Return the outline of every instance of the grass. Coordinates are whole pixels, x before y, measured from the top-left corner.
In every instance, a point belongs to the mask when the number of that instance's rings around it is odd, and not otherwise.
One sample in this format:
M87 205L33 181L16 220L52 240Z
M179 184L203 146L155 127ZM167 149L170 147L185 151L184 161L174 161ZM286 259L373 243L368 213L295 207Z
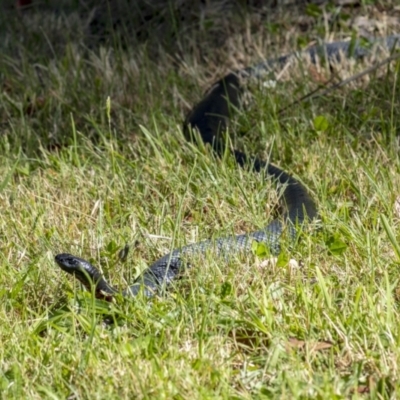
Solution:
M286 249L277 265L251 253L227 262L208 254L205 260L193 259L193 266L166 294L150 300L118 298L111 304L96 300L54 264L54 254L67 251L93 261L113 284L124 289L152 262L175 247L211 237L247 232L266 226L276 215L278 195L274 184L249 170L241 170L229 159L219 160L208 150L185 142L180 128L184 115L219 72L189 53L180 67L162 49L157 64L143 48L123 49L105 47L89 50L68 32L65 46L51 50L52 36L23 36L25 41L18 40L18 21L2 32L4 59L0 72L3 89L1 97L0 228L0 398L37 399L225 398L234 399L273 398L292 399L399 398L400 333L399 316L399 215L394 208L400 192L398 63L371 76L368 82L356 82L325 97L300 104L279 116L277 111L316 86L311 76L282 81L274 91L252 86L252 104L231 124L231 139L237 146L270 159L301 180L317 201L321 219L320 228L305 232L294 249ZM118 254L128 244L131 249L125 262ZM113 326L103 324L104 315L116 319Z

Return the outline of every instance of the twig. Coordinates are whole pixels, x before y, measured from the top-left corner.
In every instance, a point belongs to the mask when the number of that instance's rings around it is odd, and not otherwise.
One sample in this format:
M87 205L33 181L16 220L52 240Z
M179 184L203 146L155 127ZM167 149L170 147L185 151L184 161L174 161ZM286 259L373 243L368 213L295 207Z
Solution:
M303 101L313 99L324 96L330 92L351 82L360 78L393 61L400 58L400 53L398 53L388 57L382 61L376 64L371 66L357 74L354 75L331 86L319 93L321 87L320 87L313 91L289 104L289 105L278 111L278 115L282 114L285 111L295 105ZM333 80L331 79L328 83Z
M288 109L295 105L300 103L306 100L317 97L316 95L322 88L327 86L328 84L332 82L335 77L336 76L332 76L324 85L318 87L312 91L303 96L281 109L277 112L277 115L279 115L286 111Z

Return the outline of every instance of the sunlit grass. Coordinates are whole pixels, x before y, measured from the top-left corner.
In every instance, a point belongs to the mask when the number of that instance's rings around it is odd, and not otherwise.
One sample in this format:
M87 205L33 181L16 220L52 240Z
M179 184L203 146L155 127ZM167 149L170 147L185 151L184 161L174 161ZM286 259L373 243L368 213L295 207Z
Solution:
M185 142L180 128L184 113L201 97L202 90L190 74L182 76L167 56L158 64L139 52L84 49L75 43L67 46L62 56L43 58L32 64L28 58L7 57L0 71L4 87L1 103L0 222L0 343L0 390L3 398L183 398L365 398L396 398L400 393L398 378L400 332L398 302L400 297L398 232L400 216L394 209L400 191L398 145L399 88L396 65L365 82L316 100L302 103L279 116L277 112L314 85L312 79L280 83L275 90L254 89L250 106L231 124L231 141L251 154L257 154L287 170L306 185L318 205L321 220L315 229L304 232L299 242L276 265L250 253L227 261L208 253L205 259L192 259L192 266L162 297L129 299L117 298L112 304L97 300L54 264L54 254L67 251L93 261L114 285L124 289L151 263L175 247L205 239L247 232L267 226L279 210L276 185L247 169L239 169L230 158L217 159L210 150ZM198 71L200 83L206 81L207 70L188 58L185 71ZM123 262L118 253L128 244L131 250ZM281 263L287 258L295 259L297 263ZM29 54L30 48L22 48L21 54ZM104 324L105 316L115 324Z

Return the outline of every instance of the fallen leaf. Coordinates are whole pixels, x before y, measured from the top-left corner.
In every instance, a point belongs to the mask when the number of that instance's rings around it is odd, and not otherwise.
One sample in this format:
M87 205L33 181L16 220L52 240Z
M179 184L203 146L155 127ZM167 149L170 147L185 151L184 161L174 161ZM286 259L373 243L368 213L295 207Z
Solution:
M357 387L357 393L361 394L365 394L370 392L370 388L369 387L364 385L361 385Z
M307 341L296 339L298 338L290 337L287 343L287 349L293 348L298 349L303 349L306 347L308 348L310 352L319 351L325 350L331 348L333 345L333 343L328 341L318 341L312 342L314 341L306 342Z

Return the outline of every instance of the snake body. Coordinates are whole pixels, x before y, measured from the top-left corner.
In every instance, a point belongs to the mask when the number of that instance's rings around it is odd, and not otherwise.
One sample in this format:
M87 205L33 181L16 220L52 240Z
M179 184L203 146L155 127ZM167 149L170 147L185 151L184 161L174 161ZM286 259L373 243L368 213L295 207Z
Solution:
M285 229L290 242L296 239L298 226L317 217L317 211L315 203L303 185L287 173L279 168L256 158L248 158L244 153L233 149L232 155L240 166L251 165L256 172L263 172L285 186L283 200L286 210L282 218L274 220L264 229L246 234L203 241L178 248L154 262L137 280L133 285L121 292L110 285L104 278L97 268L84 259L66 253L58 254L55 258L56 263L65 271L75 276L89 289L94 285L96 297L109 299L118 292L124 296L135 296L142 290L146 296L151 296L162 288L167 286L189 265L187 261L192 255L204 255L209 249L217 255L226 258L251 249L253 241L265 243L273 254L280 253L280 242ZM260 77L273 68L283 66L292 59L297 57L299 53L291 53L280 57L263 61L256 65L229 74L217 82L200 102L189 113L184 123L184 133L187 139L193 139L193 132L198 131L202 140L211 145L218 155L224 150L221 134L225 131L231 114L240 107L242 91L240 81L244 77ZM310 58L311 63L316 63L319 56L323 56L330 62L340 62L344 58L354 57L361 58L370 53L372 46L366 46L359 41L351 42L340 41L311 47L303 53ZM371 42L391 51L400 41L400 35L394 35Z

